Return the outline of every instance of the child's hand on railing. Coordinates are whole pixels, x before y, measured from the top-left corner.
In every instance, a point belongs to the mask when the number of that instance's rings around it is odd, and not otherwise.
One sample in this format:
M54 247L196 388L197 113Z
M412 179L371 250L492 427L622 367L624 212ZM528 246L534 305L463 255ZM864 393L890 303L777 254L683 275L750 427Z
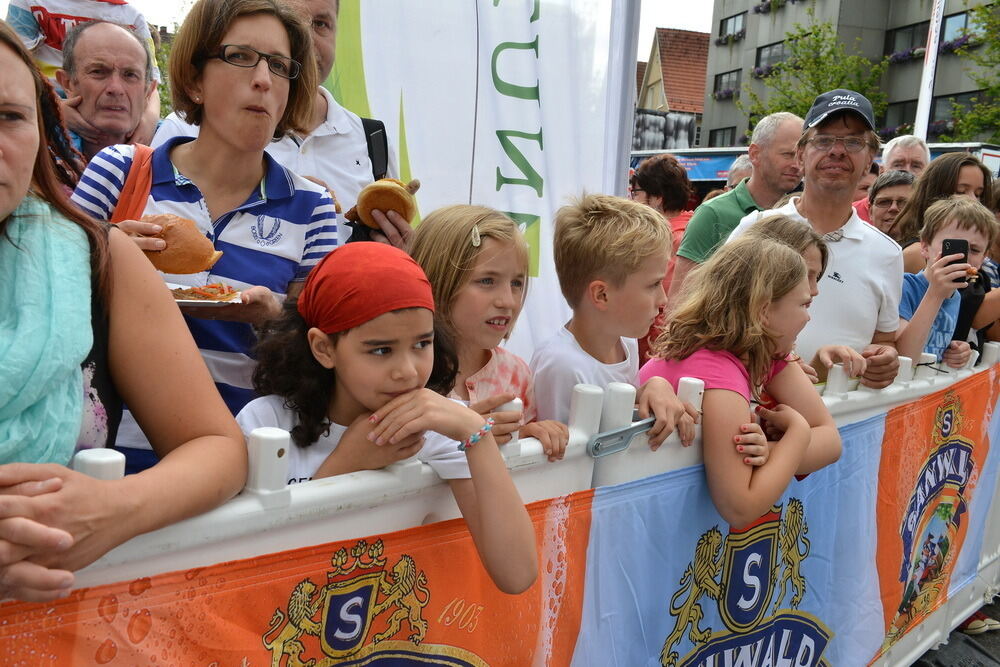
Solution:
M652 377L639 389L638 404L639 419L645 419L652 416L656 419L648 434L648 439L651 449L656 451L676 427L682 446L689 446L694 440L696 433L694 426L700 421L700 414L691 404L680 401L667 380L661 377Z
M964 367L968 362L972 352L971 347L967 341L955 341L953 340L946 349L943 354L943 361L948 367L959 369Z
M562 459L569 439L568 426L557 421L547 420L539 422L532 422L523 426L520 431L520 437L533 437L539 440L550 462Z
M504 393L489 397L468 406L473 410L485 418L492 417L494 421L494 425L492 429L492 434L498 445L505 444L511 440L511 434L521 428L521 420L523 416L523 411L504 411L496 412L495 409L514 400L516 396L512 393Z
M849 378L854 378L863 376L867 368L867 359L851 347L842 345L827 345L819 349L816 356L819 363L823 365L827 371L836 363L840 363Z

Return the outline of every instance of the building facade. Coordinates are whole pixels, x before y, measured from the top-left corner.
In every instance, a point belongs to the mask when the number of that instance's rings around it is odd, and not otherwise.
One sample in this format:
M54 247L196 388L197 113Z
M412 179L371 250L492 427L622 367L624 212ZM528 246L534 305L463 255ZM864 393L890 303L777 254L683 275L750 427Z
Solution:
M729 146L745 143L750 120L736 103L745 84L766 99L765 81L772 68L786 58L784 36L798 24L809 24L808 9L812 8L818 21L831 23L848 50L855 44L863 55L876 62L890 55L890 64L882 82L889 104L883 118L878 119L884 138L911 132L915 116L932 0L773 0L762 2L754 0L714 0L712 37L709 49L700 147ZM952 114L952 99L960 103L968 101L979 90L968 74L971 63L953 52L969 22L968 7L984 4L989 0L946 0L941 34L928 136L931 141L947 130Z
M708 57L709 33L661 28L656 29L648 63L638 63L635 125L633 135L633 150L681 149L697 146L699 140L704 98L705 75Z

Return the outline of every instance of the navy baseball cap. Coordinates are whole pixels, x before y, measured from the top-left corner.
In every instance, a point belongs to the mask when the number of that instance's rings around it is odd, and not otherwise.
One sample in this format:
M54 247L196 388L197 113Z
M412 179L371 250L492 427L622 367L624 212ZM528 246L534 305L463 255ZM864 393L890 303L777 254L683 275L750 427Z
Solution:
M876 130L872 105L866 97L857 92L845 89L836 89L817 96L805 119L805 128L812 128L824 121L830 114L844 110L851 111L858 115L872 131Z

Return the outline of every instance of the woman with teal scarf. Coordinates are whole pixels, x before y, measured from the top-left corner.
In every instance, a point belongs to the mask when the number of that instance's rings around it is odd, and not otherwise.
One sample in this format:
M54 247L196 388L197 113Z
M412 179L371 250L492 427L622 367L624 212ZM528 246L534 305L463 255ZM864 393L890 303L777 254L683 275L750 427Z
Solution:
M80 156L69 147L53 92L7 24L0 24L0 599L48 600L67 595L73 586L72 573L132 537L211 509L239 491L245 482L247 462L242 435L218 393L171 296L147 260L126 235L87 218L69 202L68 195L81 171ZM124 398L162 460L142 473L113 481L96 480L65 468L79 446L110 446Z

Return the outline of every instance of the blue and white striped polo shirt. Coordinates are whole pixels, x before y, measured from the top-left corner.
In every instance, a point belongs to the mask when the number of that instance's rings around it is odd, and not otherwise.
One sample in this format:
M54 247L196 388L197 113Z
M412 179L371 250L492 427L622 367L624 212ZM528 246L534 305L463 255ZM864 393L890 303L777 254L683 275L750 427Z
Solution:
M265 153L265 175L261 185L243 205L212 220L202 194L196 185L176 170L169 158L171 148L192 138L178 137L155 150L152 157L152 185L144 214L170 213L193 220L223 255L210 271L189 275L164 275L165 280L183 285L202 285L213 282L224 282L240 289L263 285L280 297L287 293L290 283L304 280L311 268L337 245L337 224L333 202L325 189L285 169ZM234 415L253 398L251 378L254 363L250 355L256 338L249 324L185 317L186 321L224 400ZM72 197L75 202L94 218L110 220L132 163L134 145L117 145L102 150L89 163Z

